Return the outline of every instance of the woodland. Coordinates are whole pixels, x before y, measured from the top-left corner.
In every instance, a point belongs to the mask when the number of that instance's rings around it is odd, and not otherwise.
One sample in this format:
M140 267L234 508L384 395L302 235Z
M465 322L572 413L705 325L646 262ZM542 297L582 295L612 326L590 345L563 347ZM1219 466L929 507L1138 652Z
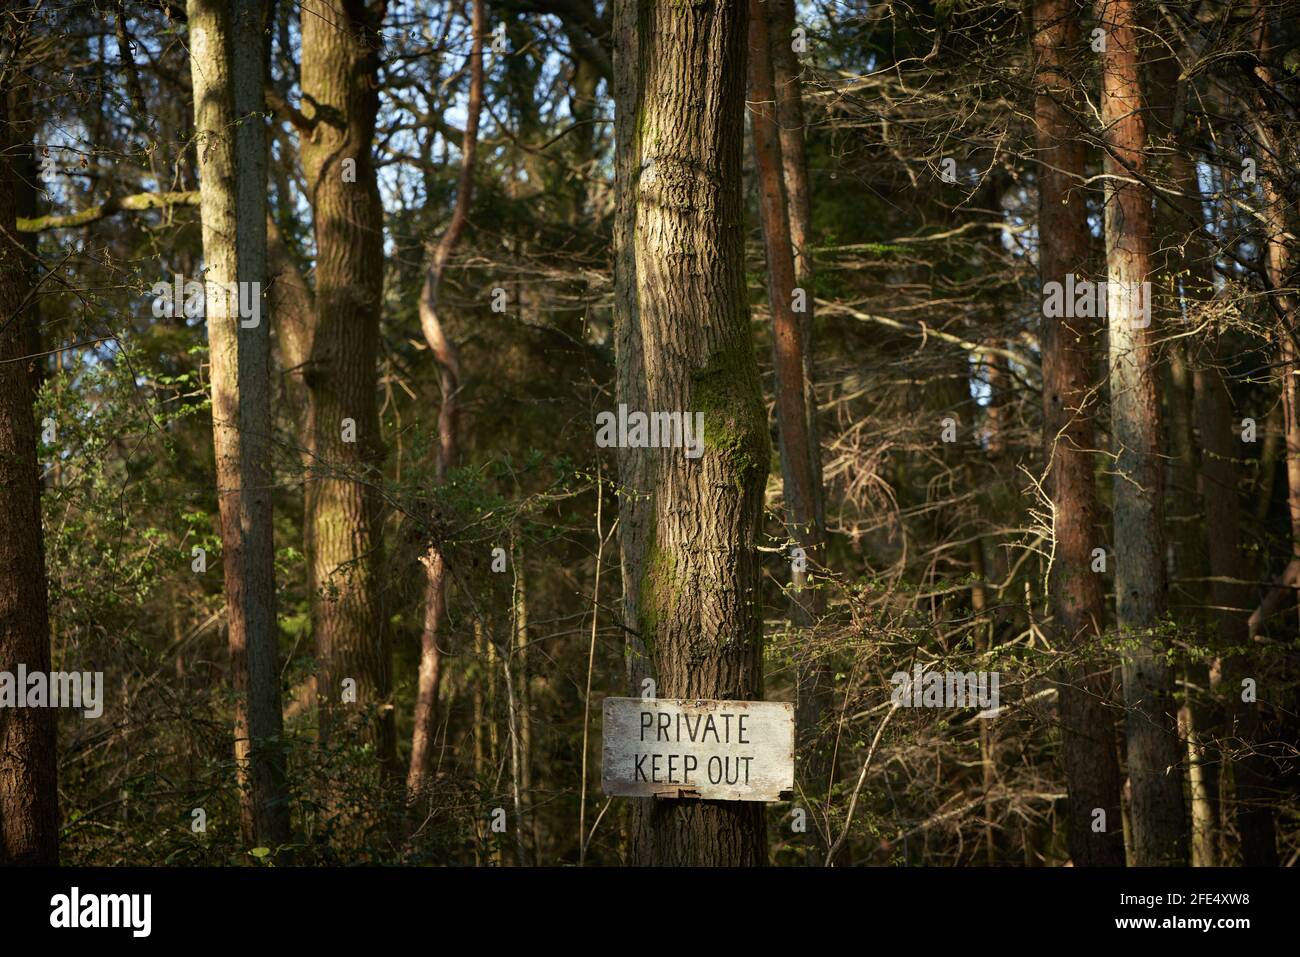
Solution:
M1279 0L0 0L0 865L332 866L1296 866L1300 842L1300 2ZM614 796L602 790L602 702L617 697L791 703L795 786L776 801Z

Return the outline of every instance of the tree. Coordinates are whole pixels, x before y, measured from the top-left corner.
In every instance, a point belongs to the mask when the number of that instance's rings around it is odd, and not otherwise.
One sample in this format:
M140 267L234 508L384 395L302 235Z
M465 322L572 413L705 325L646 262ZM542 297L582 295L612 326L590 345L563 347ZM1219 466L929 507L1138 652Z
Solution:
M314 333L304 376L309 396L307 445L314 464L307 477L306 530L313 593L312 622L318 657L317 689L322 741L328 743L347 679L355 682L356 704L375 711L369 734L383 766L395 767L395 729L391 700L391 637L381 592L382 504L374 481L384 453L377 407L378 328L383 280L383 212L371 153L378 107L379 30L386 8L385 0L332 3L310 0L302 5L302 113L295 118L300 131L300 152L314 219L316 246Z
M807 587L807 569L824 563L825 541L819 451L813 426L815 395L808 378L812 363L806 339L812 325L804 319L811 305L812 289L800 286L796 271L796 249L801 249L801 260L807 262L806 220L800 223L796 246L791 184L803 189L802 204L807 205L806 167L803 162L802 129L782 135L779 105L787 102L786 114L802 115L789 102L798 99L797 86L791 94L792 79L786 78L783 101L774 81L775 38L771 36L768 5L761 0L750 0L750 86L752 135L767 272L767 290L772 319L777 418L787 534L801 554L791 560L792 580L791 622L796 628L809 629L824 610L823 592ZM818 725L828 702L831 678L816 661L802 664L797 681L797 725L805 745L815 745ZM805 775L807 789L818 793L827 767L810 752ZM783 158L787 148L796 154L789 163Z
M262 314L267 255L265 120L261 119L265 69L262 46L233 38L257 34L262 20L259 0L190 0L187 9L201 201L214 439L232 682L235 693L235 752L244 842L275 847L289 840L289 818L282 742L282 714L274 574L272 437L269 316ZM245 318L243 305L256 304L253 318Z
M1066 651L1094 646L1105 627L1106 613L1100 576L1091 569L1093 549L1098 546L1098 511L1093 464L1095 439L1092 371L1096 369L1093 343L1098 331L1095 319L1078 317L1044 318L1041 329L1043 427L1055 551L1049 587L1057 639ZM1080 33L1077 7L1069 0L1037 0L1032 11L1034 66L1038 74L1035 107L1039 169L1039 268L1041 284L1065 283L1067 274L1085 275L1090 240L1084 189L1086 148L1073 129L1072 115L1078 104L1076 68ZM1110 675L1095 654L1086 654L1066 668L1058 685L1069 809L1068 834L1071 857L1076 865L1123 866L1124 851L1120 812L1121 782L1110 710ZM1105 829L1094 831L1096 808L1105 812Z
M615 96L619 222L616 229L616 325L618 400L632 410L703 414L703 456L690 460L681 449L623 449L620 454L620 515L628 628L636 634L658 697L755 699L762 695L762 634L754 591L757 584L755 541L770 450L744 291L742 211L740 181L745 86L746 4L741 0L685 7L618 0L615 12ZM767 862L763 809L756 804L669 799L643 801L633 851L643 865L755 865Z
M1105 151L1105 228L1112 444L1115 457L1113 496L1113 541L1116 558L1116 621L1124 646L1122 664L1134 861L1138 866L1187 864L1187 835L1182 792L1181 757L1172 693L1172 678L1159 632L1166 607L1165 537L1162 523L1164 482L1160 435L1156 332L1149 299L1142 291L1152 279L1152 197L1139 181L1146 173L1146 127L1139 67L1140 54L1136 4L1131 0L1100 0L1096 11L1106 39L1102 60L1101 118Z
M470 79L466 126L462 141L463 150L455 209L449 226L432 251L421 292L419 311L424 337L438 364L442 404L439 415L435 468L436 479L441 483L457 462L458 425L461 382L459 356L454 342L446 335L438 311L438 291L450 257L466 224L472 200L480 114L483 100L483 62L484 0L474 0L471 27ZM407 781L408 802L417 796L430 774L433 736L436 727L438 691L442 675L446 605L446 560L441 548L434 544L422 559L426 578L425 609L412 744Z
M0 535L0 671L9 672L11 682L21 664L30 673L49 672L51 664L50 634L40 498L40 473L37 458L37 430L33 415L35 357L27 352L27 264L17 228L14 159L10 144L9 91L21 50L6 40L0 67L0 241L0 515L4 516L4 533ZM55 865L59 855L59 829L55 711L45 707L0 708L0 865Z
M768 0L769 41L791 242L794 254L796 285L809 293L806 307L801 316L801 337L803 346L805 399L816 511L819 527L825 531L825 511L813 341L815 263L812 246L813 237L811 204L812 194L808 169L806 125L800 74L801 65L793 50L795 29L794 0ZM809 698L814 701L828 696L828 689L820 689ZM824 681L826 676L820 674L815 680Z

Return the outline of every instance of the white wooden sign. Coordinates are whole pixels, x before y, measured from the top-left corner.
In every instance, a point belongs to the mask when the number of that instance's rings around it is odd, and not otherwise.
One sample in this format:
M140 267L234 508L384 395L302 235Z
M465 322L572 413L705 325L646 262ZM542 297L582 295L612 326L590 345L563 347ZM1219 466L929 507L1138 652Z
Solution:
M783 702L620 698L604 699L602 789L607 795L774 802L793 790L795 733L793 704Z

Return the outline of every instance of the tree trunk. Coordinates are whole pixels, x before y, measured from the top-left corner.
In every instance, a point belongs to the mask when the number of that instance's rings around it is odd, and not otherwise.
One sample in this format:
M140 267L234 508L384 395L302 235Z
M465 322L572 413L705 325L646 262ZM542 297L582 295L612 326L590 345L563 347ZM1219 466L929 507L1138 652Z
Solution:
M825 536L820 513L821 490L819 472L812 463L821 459L810 434L808 366L803 316L795 310L796 270L790 211L773 72L773 43L770 35L767 5L761 0L750 0L750 92L752 133L759 194L759 207L768 273L767 291L772 315L777 417L787 534L802 553L798 562L792 561L791 625L807 634L824 612L823 592L807 588L807 569L823 564ZM817 801L825 782L826 762L817 759L818 727L828 703L831 679L814 654L797 657L796 720L801 746L803 791ZM812 298L811 290L805 289L802 298L805 311Z
M423 334L438 366L442 403L439 414L439 441L434 474L439 485L457 464L460 380L459 356L454 342L445 334L438 312L438 295L443 274L452 252L466 224L473 193L473 181L483 89L483 65L482 48L484 25L483 0L475 0L473 7L469 97L466 127L462 142L462 160L455 208L448 228L433 251L420 296L419 312ZM431 770L432 743L437 721L437 703L446 638L443 634L446 614L446 557L435 543L421 560L426 572L426 598L411 753L407 779L408 801L413 801L425 785Z
M1041 333L1045 454L1054 520L1055 555L1049 584L1055 632L1060 646L1080 659L1064 667L1058 689L1069 805L1068 835L1071 857L1076 866L1123 866L1125 859L1120 810L1121 777L1114 745L1110 672L1092 655L1074 651L1091 647L1104 629L1106 611L1101 581L1091 569L1091 553L1100 543L1093 461L1095 434L1090 394L1094 387L1096 320L1084 318L1044 319ZM1088 265L1089 233L1084 187L1086 150L1071 128L1066 106L1079 100L1068 66L1079 51L1079 25L1071 0L1036 0L1033 10L1033 50L1041 81L1034 105L1041 162L1039 174L1040 208L1040 269L1042 283L1064 283L1068 272L1083 277ZM1105 830L1093 831L1096 808L1105 811Z
M378 104L379 30L386 3L305 1L301 13L302 52L301 81L305 130L300 140L300 153L313 210L316 244L315 327L305 379L309 391L308 444L314 467L307 477L306 532L312 590L312 624L318 659L317 686L321 742L327 744L339 716L345 679L355 681L356 707L376 709L368 736L385 768L395 765L395 735L392 709L390 633L381 595L382 505L373 482L384 456L377 407L377 348L383 277L383 213L371 152ZM348 441L343 420L349 420L355 430Z
M755 543L770 452L766 418L749 326L744 284L741 173L745 84L746 4L741 0L721 0L704 7L617 1L615 78L620 215L616 304L618 397L631 411L701 413L704 421L703 455L691 460L682 449L627 449L620 458L622 484L630 489L619 505L625 556L625 590L636 595L634 627L661 698L758 699L762 694L762 641ZM767 862L764 811L760 803L669 800L643 801L633 852L640 863L655 865L755 865Z
M647 409L642 337L640 327L635 233L638 219L638 195L634 185L641 172L640 107L642 93L640 28L636 5L629 2L615 3L613 20L615 69L612 83L615 106L615 185L614 262L615 286L614 334L617 401L631 409ZM649 488L649 457L641 450L621 448L616 453L620 481L619 538L626 668L631 694L640 695L649 676L648 650L639 626L641 600L637 588L645 566L653 508L625 490Z
M1116 454L1113 509L1117 624L1125 643L1122 664L1126 711L1127 758L1132 797L1133 861L1137 866L1187 864L1187 830L1184 814L1181 767L1182 751L1178 737L1170 671L1158 631L1168 602L1162 520L1164 490L1154 318L1140 309L1142 284L1151 280L1151 195L1132 178L1146 175L1146 128L1139 75L1139 37L1135 3L1131 0L1099 0L1096 12L1107 39L1102 59L1101 117L1106 149L1105 227L1108 273L1108 309L1112 443Z
M259 0L190 0L187 8L200 185L214 440L235 718L235 767L240 790L241 830L245 843L275 847L289 838L288 800L281 737L283 732L275 596L272 503L269 318L261 308L266 276L266 135L261 114L264 86L263 47L233 37L256 35L262 15ZM247 329L235 305L247 298L219 292L236 283L253 292L261 318Z
M813 342L814 298L814 261L812 248L811 193L806 151L805 117L799 79L799 63L792 49L791 35L794 28L794 0L768 0L769 45L772 61L777 114L791 242L793 247L796 284L807 292L807 307L800 318L804 365L805 402L818 528L825 529L824 498Z
M519 709L520 786L522 807L521 814L525 823L525 834L533 860L537 864L540 847L538 818L533 805L533 750L532 699L530 682L528 608L526 568L521 547L514 567L516 584L514 630Z
M17 236L13 159L10 147L9 90L0 87L0 182L0 222L9 238L0 244L0 515L4 515L4 530L0 537L0 670L15 674L20 664L30 672L49 672L51 664L49 623L36 442L37 430L33 415L35 361L28 358L28 327L24 321L27 269L20 246L10 239ZM0 865L57 865L59 830L55 710L50 708L0 708Z
M1251 602L1250 569L1242 550L1236 462L1240 450L1233 432L1232 397L1217 368L1205 368L1195 371L1196 417L1201 424L1204 450L1201 477L1212 584L1211 599L1218 647L1248 649L1251 641L1248 609ZM1247 753L1233 763L1236 828L1240 841L1242 864L1249 866L1274 866L1278 864L1273 813L1269 803L1267 761L1254 751L1261 735L1258 704L1241 702L1241 679L1251 671L1241 654L1228 656L1223 663L1223 684L1230 701L1234 731ZM1220 863L1216 842L1212 863ZM1216 768L1214 798L1218 797Z
M1179 604L1185 604L1180 623L1191 630L1188 642L1199 647L1232 644L1229 607L1243 608L1244 602L1220 576L1239 578L1236 482L1228 432L1231 401L1215 367L1202 368L1188 339L1168 343L1168 391L1171 496L1168 523L1177 529L1170 546L1173 579L1183 581ZM1156 207L1162 261L1158 264L1169 305L1162 313L1172 322L1201 322L1200 308L1214 296L1213 257L1201 236L1203 217L1196 171L1196 150L1185 121L1189 81L1182 76L1177 50L1157 58L1149 70L1155 102L1151 114L1169 178L1183 195ZM1186 698L1180 713L1180 725L1187 744L1191 830L1191 863L1195 866L1215 866L1219 863L1221 754L1213 742L1222 717L1211 696L1211 670L1208 660L1196 659L1186 662ZM1208 576L1214 610L1207 614L1199 601ZM1244 636L1244 612L1237 615ZM1217 361L1212 346L1209 361ZM1201 426L1200 443L1194 432Z
M1275 292L1271 303L1279 315L1280 373L1293 558L1300 555L1300 394L1297 390L1297 350L1294 320L1296 304L1294 290L1292 251L1295 237L1278 184L1289 171L1277 168L1278 144L1269 123L1256 122L1257 133L1267 150L1261 187L1265 202L1264 217L1267 228L1265 264L1269 282ZM1226 657L1222 669L1236 734L1245 753L1233 763L1236 828L1240 842L1241 863L1245 866L1278 866L1278 854L1269 758L1259 750L1260 743L1276 736L1266 728L1258 701L1242 701L1242 678L1254 676L1261 685L1247 651ZM1223 570L1213 572L1238 580L1250 580L1249 568L1240 550L1232 428L1232 405L1225 385L1220 382L1206 394L1217 401L1203 414L1216 416L1216 447L1222 460L1217 482L1231 486L1233 495L1220 494L1219 508L1231 507L1208 533L1224 549ZM1258 58L1257 75L1267 86L1272 87L1270 29L1269 17L1262 4L1254 4L1254 39ZM1219 614L1225 645L1248 650L1253 635L1248 614L1225 611ZM1223 599L1216 598L1216 606L1236 610L1245 606L1250 591L1245 586L1223 586Z

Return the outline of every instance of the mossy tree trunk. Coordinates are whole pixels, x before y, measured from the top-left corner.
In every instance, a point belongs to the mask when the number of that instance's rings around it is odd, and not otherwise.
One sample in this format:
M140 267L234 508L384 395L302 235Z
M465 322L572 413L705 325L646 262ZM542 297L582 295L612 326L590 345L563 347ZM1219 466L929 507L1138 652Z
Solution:
M383 2L306 0L301 10L302 54L301 78L304 125L300 151L313 213L316 244L315 325L305 377L309 398L307 441L313 464L307 483L307 539L313 596L311 617L318 659L317 685L322 742L326 744L338 717L344 680L355 681L356 707L376 709L368 733L382 763L395 770L395 733L391 697L391 641L382 598L382 513L375 482L384 456L377 407L377 351L383 277L383 212L371 153L378 105L379 31L387 5ZM350 420L355 431L348 435L344 420Z
M755 540L771 450L745 298L741 188L747 24L745 0L723 0L707 5L618 3L615 12L615 79L618 190L616 329L619 399L632 411L704 414L703 455L691 460L683 448L622 450L620 518L629 628L635 631L633 675L650 675L661 698L757 699L762 697L762 644ZM767 861L763 805L749 802L643 801L633 846L637 862L650 865L759 865Z

